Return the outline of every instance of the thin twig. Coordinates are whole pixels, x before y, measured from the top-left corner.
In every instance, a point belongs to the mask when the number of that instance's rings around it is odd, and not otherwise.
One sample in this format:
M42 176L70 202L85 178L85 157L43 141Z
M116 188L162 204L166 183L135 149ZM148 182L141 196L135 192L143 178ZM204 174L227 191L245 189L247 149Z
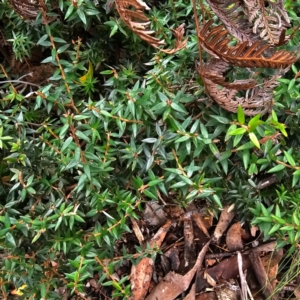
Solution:
M39 88L41 87L41 86L34 83L29 82L20 80L7 80L3 81L0 81L0 83L21 83L29 85L35 86Z

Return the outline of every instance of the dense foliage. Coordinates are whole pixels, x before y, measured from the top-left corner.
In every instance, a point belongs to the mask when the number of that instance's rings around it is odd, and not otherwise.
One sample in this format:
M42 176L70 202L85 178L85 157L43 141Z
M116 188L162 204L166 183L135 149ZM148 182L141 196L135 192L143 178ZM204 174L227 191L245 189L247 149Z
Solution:
M31 299L61 299L56 289L65 285L74 293L82 296L86 279L98 272L100 284L111 286L113 297L127 297L131 291L126 277L118 281L112 275L125 259L133 259L125 246L121 248L118 243L124 233L130 230L130 218L136 218L146 201L157 201L185 205L196 199L208 205L208 209L217 216L223 204L234 203L241 219L257 224L266 238L277 237L280 247L291 243L290 252L294 250L299 239L300 220L299 201L300 158L299 113L299 67L297 63L281 78L274 92L275 101L272 109L264 116L246 117L241 106L235 114L224 110L208 97L195 65L199 59L196 28L193 16L193 5L189 0L149 1L151 26L168 43L172 43L172 33L166 28L174 28L185 22L188 39L186 47L174 54L165 54L150 46L135 35L121 20L111 0L87 1L46 1L46 8L21 16L17 8L12 6L13 1L2 0L0 4L1 28L1 64L0 167L0 248L2 252L0 282L2 296L13 290ZM298 3L286 0L285 5L294 27L299 25ZM298 32L288 29L286 34L294 34L287 47L290 51L300 44ZM227 75L233 80L243 78L247 70L235 69ZM255 74L259 79L274 74L268 68ZM209 7L205 5L205 16L219 24ZM141 255L152 255L151 251L140 250ZM203 51L203 60L210 56Z

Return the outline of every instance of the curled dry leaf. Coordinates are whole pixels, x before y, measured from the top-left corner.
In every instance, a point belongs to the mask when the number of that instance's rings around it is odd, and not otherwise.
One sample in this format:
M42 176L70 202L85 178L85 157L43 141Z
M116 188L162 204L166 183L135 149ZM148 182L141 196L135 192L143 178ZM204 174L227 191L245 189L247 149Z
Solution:
M226 244L229 251L235 251L242 250L243 248L242 236L242 232L241 223L239 222L237 222L230 227L226 235Z
M198 67L198 70L202 77L204 77L209 80L221 86L237 90L245 90L251 88L253 88L257 83L257 81L253 79L240 80L236 80L232 82L227 82L225 76L224 77L225 72L229 70L230 69L230 65L226 62L219 59L214 58L204 65L202 70L201 71Z
M222 211L218 223L214 232L212 240L216 243L219 243L219 241L221 237L229 225L233 218L235 214L231 211L229 213L229 208L227 205Z
M200 214L196 213L195 213L192 215L193 219L199 228L206 236L210 238L210 236L206 226L206 224L203 219L203 218Z
M150 22L148 17L144 14L143 10L151 10L144 1L140 0L115 0L116 7L119 14L124 23L136 34L142 39L144 40L157 49L160 46L165 45L165 41L159 39L154 36L155 31L149 29ZM176 39L175 43L175 47L172 49L159 49L168 54L172 54L184 48L187 42L187 39L183 40L184 30L184 23L175 29L171 29Z
M207 272L204 271L203 278L206 279L207 282L210 286L215 287L217 284L214 278L210 276Z
M144 237L135 219L131 218L132 228L140 244L141 246L144 240Z

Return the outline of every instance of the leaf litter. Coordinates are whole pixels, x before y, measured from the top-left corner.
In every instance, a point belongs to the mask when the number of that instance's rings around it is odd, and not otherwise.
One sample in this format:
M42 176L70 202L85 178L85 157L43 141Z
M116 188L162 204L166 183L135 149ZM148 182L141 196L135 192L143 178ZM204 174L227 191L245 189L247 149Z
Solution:
M258 228L253 229L250 224L242 224L235 217L234 207L224 207L220 212L219 219L213 219L213 214L206 209L198 209L194 204L184 209L176 205L166 205L162 206L154 202L148 203L140 220L131 220L131 231L117 247L125 246L137 260L124 260L122 267L115 271L118 280L128 275L131 286L132 295L129 300L171 300L175 299L196 300L229 300L288 299L299 299L299 290L292 281L281 289L277 289L278 283L281 279L280 265L284 257L285 249L276 249L276 241L264 242ZM92 295L101 294L100 298L92 297L87 299L110 299L111 295L98 281L96 276L85 285L92 291ZM137 252L137 246L143 251ZM140 254L148 252L148 256Z

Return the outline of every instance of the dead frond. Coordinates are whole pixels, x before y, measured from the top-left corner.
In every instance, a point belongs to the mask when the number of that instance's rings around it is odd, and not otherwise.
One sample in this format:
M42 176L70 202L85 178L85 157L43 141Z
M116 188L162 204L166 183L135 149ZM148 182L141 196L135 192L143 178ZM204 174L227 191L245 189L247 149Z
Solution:
M229 0L206 0L210 7L222 22L230 34L242 42L247 41L250 45L257 39L257 35L253 34L252 25L249 21L247 16L243 10L243 1Z
M150 10L146 3L141 0L115 0L116 7L119 14L124 23L136 34L155 48L159 48L159 46L165 45L165 40L161 40L155 37L155 31L149 29L150 22L148 17L144 13L145 10ZM174 49L159 49L168 54L172 54L184 48L187 42L187 39L183 40L184 30L184 24L171 31L174 33L176 40Z
M253 25L253 32L259 35L261 39L262 39L273 45L284 45L287 41L285 34L287 28L290 27L290 20L284 8L283 0L270 1L260 0L244 0L245 5L249 20Z
M209 62L204 65L202 70L201 71L198 67L198 71L202 78L204 77L214 83L230 89L241 90L246 90L254 87L257 83L257 81L253 79L239 80L235 80L231 82L226 81L226 79L224 75L224 73L230 69L230 65L227 63L221 60L213 58L213 59L209 60Z
M232 42L231 38L228 34L228 30L224 29L223 25L212 27L213 20L211 20L205 24L201 30L199 38L205 49L207 49L217 57L228 63L232 64L236 66L253 68L257 67L272 68L286 68L298 60L298 56L294 53L285 51L286 50L275 51L272 45L264 43L260 41L255 41L252 45L247 42L237 42L236 46L229 46L229 43Z
M9 0L9 1L13 7L13 8L17 14L21 16L23 18L29 20L34 20L36 17L39 11L40 7L39 3L36 2L38 1L24 0Z
M244 114L250 116L254 116L258 114L264 114L268 112L271 108L273 103L273 89L280 83L276 80L281 76L275 74L271 79L267 80L260 86L256 86L246 91L246 97L237 97L238 89L224 87L220 89L220 85L205 77L203 77L204 82L207 90L210 96L223 108L229 111L236 113L239 105L243 108Z

